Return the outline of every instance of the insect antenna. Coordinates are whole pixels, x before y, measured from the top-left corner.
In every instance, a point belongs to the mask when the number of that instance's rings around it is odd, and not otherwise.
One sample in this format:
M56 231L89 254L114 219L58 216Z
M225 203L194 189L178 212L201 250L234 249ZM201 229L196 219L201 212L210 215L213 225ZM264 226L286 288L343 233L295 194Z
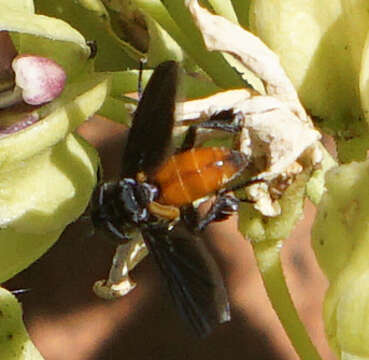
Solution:
M141 99L143 93L142 80L143 69L145 64L147 63L147 58L140 58L139 62L139 66L138 83L137 87L138 95L139 99Z

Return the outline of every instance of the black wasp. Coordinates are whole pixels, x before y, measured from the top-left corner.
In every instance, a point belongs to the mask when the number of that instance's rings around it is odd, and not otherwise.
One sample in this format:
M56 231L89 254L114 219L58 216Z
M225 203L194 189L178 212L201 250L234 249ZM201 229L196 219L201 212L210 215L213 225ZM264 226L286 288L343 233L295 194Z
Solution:
M239 175L247 165L245 154L222 147L190 148L189 144L193 144L195 133L192 128L185 141L185 145L174 155L168 156L174 122L174 118L178 73L178 64L172 60L161 64L156 68L141 97L133 119L122 161L121 177L118 181L99 184L95 191L91 203L91 217L95 227L103 229L122 242L129 241L131 235L137 230L141 231L146 245L153 255L162 275L166 280L171 295L180 314L200 336L207 336L217 324L230 320L229 304L223 280L215 263L205 246L195 234L206 227L211 221L221 221L238 210L238 200L227 193L231 190L225 190L225 185ZM213 193L217 194L216 200L206 215L199 220L192 202ZM186 236L181 236L177 230L179 218L183 220Z

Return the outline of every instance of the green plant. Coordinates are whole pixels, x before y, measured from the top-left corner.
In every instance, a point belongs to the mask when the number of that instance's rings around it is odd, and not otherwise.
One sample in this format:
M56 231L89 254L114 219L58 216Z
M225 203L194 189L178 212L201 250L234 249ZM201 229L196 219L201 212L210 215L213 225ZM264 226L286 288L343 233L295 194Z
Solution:
M299 319L290 297L280 262L281 245L301 217L305 199L310 198L319 209L313 232L313 247L319 263L330 281L330 288L326 296L324 318L329 342L341 359L365 359L369 358L367 318L367 238L368 209L366 202L368 133L368 39L369 9L365 0L272 1L207 0L200 7L196 0L85 1L19 0L11 2L0 0L2 7L0 17L4 38L10 44L0 70L0 97L2 128L0 132L0 281L4 282L39 258L58 238L66 226L81 215L86 208L94 186L99 161L95 150L75 133L76 128L91 115L98 113L118 122L130 124L129 109L134 101L122 95L136 91L138 60L146 55L150 68L169 58L180 62L185 70L182 93L186 99L177 112L179 120L202 118L227 109L241 114L246 121L240 136L240 149L251 158L247 176L257 176L267 181L245 189L254 204L241 205L239 229L251 241L268 295L300 358L311 360L320 358ZM25 105L24 90L13 91L15 67L10 65L16 55L23 58L30 53L38 58L47 58L58 64L67 76L63 92L39 104ZM6 306L7 321L0 320L0 353L4 359L41 358L24 333L17 306L11 296L3 291L0 297L0 311ZM319 142L322 131L332 135L336 141L338 157L337 163ZM97 57L92 57L85 39L97 41ZM19 341L17 349L10 348L9 334L17 334ZM179 142L184 132L179 126L174 134ZM144 85L152 72L146 69L143 74ZM250 26L251 32L244 30L239 24ZM12 312L18 316L16 322L11 321ZM214 16L206 10L205 6L220 16Z

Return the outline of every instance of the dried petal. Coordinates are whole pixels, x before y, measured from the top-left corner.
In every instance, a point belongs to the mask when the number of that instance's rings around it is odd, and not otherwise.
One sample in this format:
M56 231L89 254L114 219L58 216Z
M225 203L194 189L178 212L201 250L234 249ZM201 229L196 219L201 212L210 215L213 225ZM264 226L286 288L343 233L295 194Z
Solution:
M281 102L274 98L258 96L251 101L242 103L238 109L243 114L245 118L244 128L241 135L244 139L242 145L245 143L250 150L240 149L245 152L250 151L254 159L263 158L263 164L266 158L266 166L257 177L271 180L280 175L298 159L305 150L316 143L321 137L320 133L307 124L303 122ZM274 103L272 108L269 104Z
M109 300L115 299L125 295L135 288L136 284L129 278L129 272L149 253L141 235L137 233L137 237L129 242L118 246L112 262L112 266L110 271L108 280L102 280L95 282L93 289L96 295L102 298Z
M197 0L188 0L187 5L203 37L206 46L209 51L220 51L230 53L263 81L267 95L263 96L255 91L244 91L248 96L238 97L239 101L235 101L228 97L217 95L207 99L208 105L208 110L204 110L205 100L200 100L196 105L202 107L202 111L196 110L199 114L208 116L217 112L230 109L244 120L243 126L240 137L240 150L246 154L257 171L257 178L267 180L269 184L268 192L257 184L249 194L256 203L255 207L265 215L270 216L279 214L279 206L273 201L275 193L281 196L286 188L305 167L310 168L317 165L322 158L320 148L316 145L321 136L319 132L315 130L309 117L306 113L298 98L296 91L281 65L278 57L257 37L235 24L220 16L214 15L204 8L200 7ZM304 167L295 162L304 154ZM189 110L189 106L183 106L184 110ZM209 104L216 102L215 107ZM192 101L191 108L195 108ZM228 91L225 95L232 94Z
M189 0L187 3L195 21L201 32L206 45L209 51L223 51L234 55L239 61L263 80L265 85L267 94L278 97L290 106L292 111L297 113L302 120L307 121L305 112L298 99L297 94L291 82L280 64L278 56L274 53L258 38L241 27L220 16L214 15L209 12L204 8L200 7L197 0Z

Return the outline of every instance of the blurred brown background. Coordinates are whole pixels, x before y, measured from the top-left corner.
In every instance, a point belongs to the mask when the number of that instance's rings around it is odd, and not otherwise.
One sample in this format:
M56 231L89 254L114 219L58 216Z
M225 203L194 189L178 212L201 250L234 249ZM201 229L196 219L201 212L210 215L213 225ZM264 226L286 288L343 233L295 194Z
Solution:
M297 356L269 303L255 264L250 244L239 235L230 224L215 224L209 229L206 241L221 267L229 293L233 321L219 327L211 336L204 340L195 339L178 317L165 286L151 257L146 258L132 273L138 285L134 291L117 301L111 302L100 300L92 293L92 285L97 280L106 278L115 249L113 244L97 236L87 238L85 224L78 222L69 226L62 237L50 251L29 268L5 284L8 289L30 288L32 290L17 296L23 305L25 322L36 345L47 360L116 360L120 359L149 360L175 360L268 359L298 360ZM336 359L329 350L324 334L321 316L323 298L327 283L317 265L310 247L310 229L315 210L311 204L307 204L304 218L285 243L283 257L286 274L295 304L313 340L324 360ZM121 126L95 117L80 129L82 134L98 147L102 157L105 179L110 178L119 171L120 151L124 139Z

